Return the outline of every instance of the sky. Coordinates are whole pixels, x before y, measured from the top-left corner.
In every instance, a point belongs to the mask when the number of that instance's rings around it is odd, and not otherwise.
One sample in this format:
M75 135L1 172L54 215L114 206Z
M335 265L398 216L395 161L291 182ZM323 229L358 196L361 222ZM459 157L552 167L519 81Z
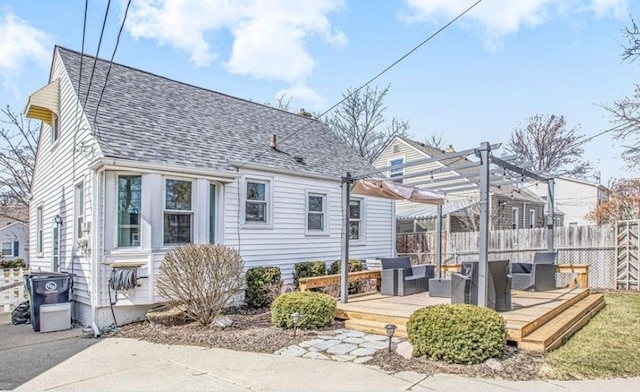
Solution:
M579 127L579 133L589 137L611 127L611 115L601 107L631 94L635 83L640 82L640 63L623 62L620 57L625 41L621 30L630 24L630 16L640 20L640 3L627 0L485 0L372 83L372 87L391 87L386 99L388 121L395 117L409 121L412 138L422 141L431 134L439 134L457 150L474 148L482 142L505 143L514 128L527 125L527 118L537 114L564 115L569 127ZM284 93L291 100L291 109L323 112L339 101L346 89L359 87L473 4L476 0L133 0L115 57L115 62L188 83L260 103L274 103ZM0 0L0 105L22 111L29 95L47 83L54 44L78 51L82 49L84 0ZM622 145L607 133L586 144L584 158L591 162L604 185L612 178L635 177L620 158ZM112 0L98 57L111 58L126 6L126 0ZM91 0L88 7L85 52L95 56L108 0Z

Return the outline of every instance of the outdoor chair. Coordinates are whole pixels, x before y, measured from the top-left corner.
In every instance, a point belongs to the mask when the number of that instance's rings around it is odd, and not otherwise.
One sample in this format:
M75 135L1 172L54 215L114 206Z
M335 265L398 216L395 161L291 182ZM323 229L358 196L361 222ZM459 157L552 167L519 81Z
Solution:
M382 281L381 286L381 295L404 296L418 293L428 291L429 287L429 278L435 277L435 270L433 265L423 265L411 266L409 257L399 257L395 258L381 258L382 269L381 274Z
M509 269L509 260L488 261L487 276L488 281L487 300L487 307L500 311L506 311L511 310L511 286L512 282L511 277L508 273ZM475 261L462 262L460 273L451 273L451 303L461 303L478 305L478 262Z
M513 278L513 289L525 291L543 291L556 289L556 275L557 267L556 263L557 257L557 252L536 252L533 263L512 263L510 272Z
M460 303L477 305L477 293L478 289L477 285L478 281L478 262L466 261L461 263L461 269L459 273L455 272L451 274L451 303L453 304Z

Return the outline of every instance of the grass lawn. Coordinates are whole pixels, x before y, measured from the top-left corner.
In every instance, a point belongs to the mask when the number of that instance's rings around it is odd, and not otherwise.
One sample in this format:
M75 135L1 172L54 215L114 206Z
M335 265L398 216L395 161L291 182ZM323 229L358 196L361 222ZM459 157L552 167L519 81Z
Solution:
M640 376L640 294L628 293L609 293L605 295L606 306L596 316L564 345L558 349L548 354L545 362L552 367L556 376L563 378L596 378Z

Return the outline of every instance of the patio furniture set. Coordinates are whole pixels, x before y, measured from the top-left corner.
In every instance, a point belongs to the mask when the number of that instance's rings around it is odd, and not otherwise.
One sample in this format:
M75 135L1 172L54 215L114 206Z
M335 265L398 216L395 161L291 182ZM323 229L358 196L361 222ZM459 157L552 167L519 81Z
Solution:
M435 265L411 265L409 257L381 258L381 295L404 296L428 291L430 296L451 298L451 303L477 304L478 280L478 261L468 261L462 262L460 272L451 273L450 277L435 278ZM498 311L511 311L511 290L532 291L554 290L556 286L557 252L536 252L532 263L511 262L507 260L488 261L487 276L488 281L487 306Z

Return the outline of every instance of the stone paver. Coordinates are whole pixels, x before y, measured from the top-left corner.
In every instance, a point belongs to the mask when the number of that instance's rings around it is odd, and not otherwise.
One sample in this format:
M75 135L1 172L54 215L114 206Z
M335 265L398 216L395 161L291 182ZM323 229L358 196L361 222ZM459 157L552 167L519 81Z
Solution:
M371 360L376 352L388 348L388 337L380 335L367 334L363 332L345 329L339 329L332 332L328 331L323 335L317 336L313 339L301 342L296 345L289 346L275 352L276 355L326 360L331 360L341 362L365 363ZM405 350L410 350L411 346L406 340L399 338L393 338L393 342L399 345L402 345Z
M331 354L342 355L347 354L354 350L358 348L356 345L347 343L342 343L337 345L336 345L326 350L326 352Z

